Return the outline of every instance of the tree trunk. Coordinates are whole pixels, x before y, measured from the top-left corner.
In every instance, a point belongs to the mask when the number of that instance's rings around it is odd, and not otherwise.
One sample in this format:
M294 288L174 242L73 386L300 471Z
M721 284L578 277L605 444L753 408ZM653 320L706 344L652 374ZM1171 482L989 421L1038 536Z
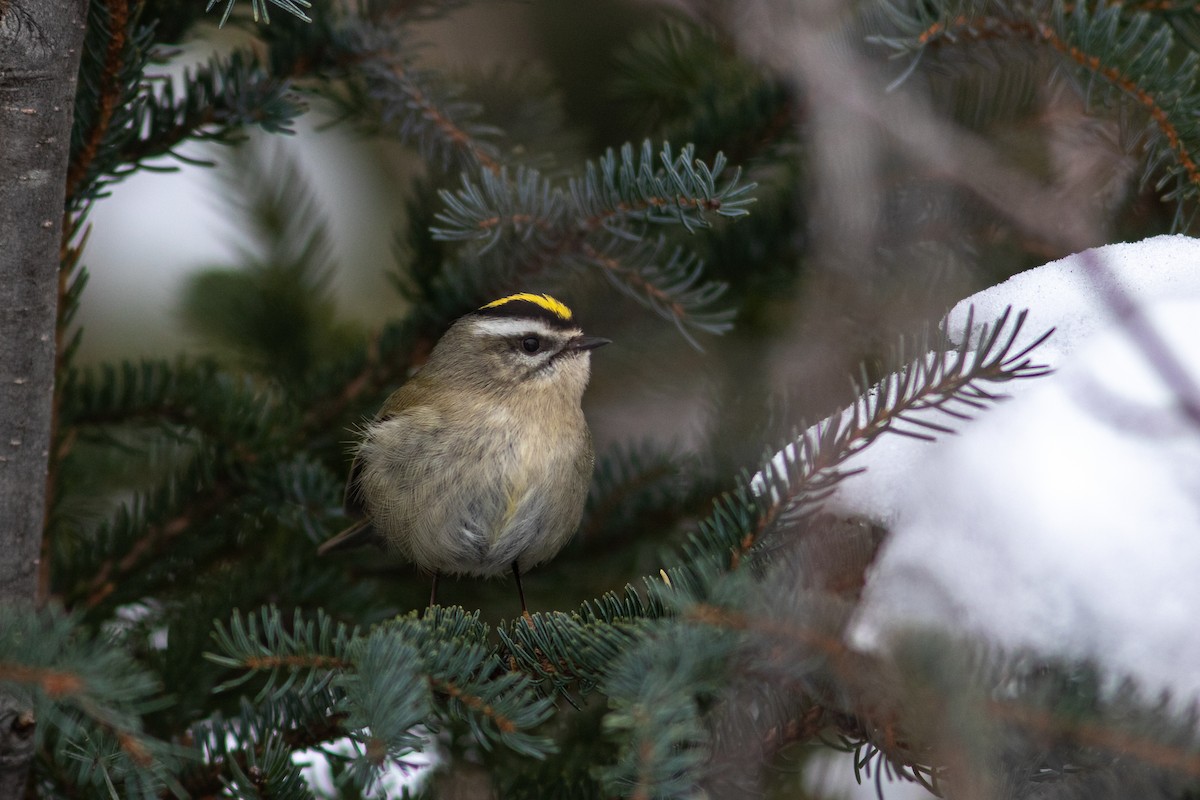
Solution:
M57 287L73 105L86 16L86 0L0 0L0 603L32 603L36 601L50 439L55 358ZM32 753L33 713L27 697L7 694L0 696L0 798L21 798Z

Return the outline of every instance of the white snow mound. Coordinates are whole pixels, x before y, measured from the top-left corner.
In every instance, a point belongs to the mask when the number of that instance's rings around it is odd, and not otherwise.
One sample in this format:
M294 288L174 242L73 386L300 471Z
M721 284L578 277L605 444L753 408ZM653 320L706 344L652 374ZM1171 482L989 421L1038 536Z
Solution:
M831 503L833 510L870 516L892 530L871 574L849 639L859 649L884 649L893 634L913 626L930 626L981 637L1011 649L1032 648L1052 656L1094 660L1114 676L1132 675L1148 693L1168 689L1181 701L1200 696L1200 425L1182 412L1178 386L1167 382L1153 359L1174 359L1191 381L1200 382L1200 239L1167 235L1137 243L1105 246L1033 269L963 301L948 316L947 329L960 332L972 305L976 325L994 320L1008 306L1031 311L1021 339L1031 341L1051 326L1056 334L1034 353L1034 360L1055 367L1054 375L1012 382L1005 389L1013 397L932 443L886 434L846 465L868 470L843 482ZM1147 322L1165 347L1147 346L1145 337L1131 335L1139 321ZM1114 314L1114 300L1131 304L1134 322Z

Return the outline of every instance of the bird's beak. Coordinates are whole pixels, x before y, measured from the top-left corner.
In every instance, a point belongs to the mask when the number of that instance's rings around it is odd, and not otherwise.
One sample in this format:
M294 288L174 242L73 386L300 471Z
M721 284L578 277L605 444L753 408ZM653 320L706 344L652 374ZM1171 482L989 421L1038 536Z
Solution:
M567 345L567 349L573 351L589 351L611 343L611 340L606 338L593 336L580 335L571 339Z

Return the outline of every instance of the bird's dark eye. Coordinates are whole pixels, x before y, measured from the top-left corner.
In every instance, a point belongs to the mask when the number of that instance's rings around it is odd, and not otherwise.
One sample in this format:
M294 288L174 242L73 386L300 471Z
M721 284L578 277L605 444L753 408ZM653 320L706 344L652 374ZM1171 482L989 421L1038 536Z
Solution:
M521 342L521 346L524 351L531 354L538 352L541 346L540 338L533 336L525 337Z

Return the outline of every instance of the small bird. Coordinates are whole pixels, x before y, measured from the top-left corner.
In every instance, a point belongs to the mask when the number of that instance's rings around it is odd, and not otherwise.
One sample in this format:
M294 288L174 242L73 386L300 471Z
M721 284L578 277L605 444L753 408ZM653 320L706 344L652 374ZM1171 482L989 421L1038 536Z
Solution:
M583 334L568 306L546 294L518 293L497 299L456 320L434 347L424 367L388 398L375 419L365 426L346 485L344 504L347 514L360 519L319 547L320 554L372 538L434 576L429 605L435 605L439 575L493 576L510 569L516 580L523 613L528 614L520 575L553 557L573 535L580 522L595 460L591 435L580 405L590 374L591 351L611 341Z

